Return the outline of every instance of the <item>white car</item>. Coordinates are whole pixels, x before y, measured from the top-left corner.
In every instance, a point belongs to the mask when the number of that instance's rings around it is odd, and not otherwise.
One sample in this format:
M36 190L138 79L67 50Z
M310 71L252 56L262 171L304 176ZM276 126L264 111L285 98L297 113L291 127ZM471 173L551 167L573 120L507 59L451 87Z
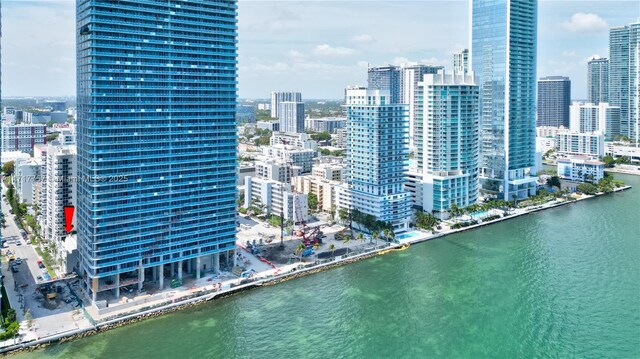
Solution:
M271 227L268 223L264 223L263 226L266 228L270 228Z

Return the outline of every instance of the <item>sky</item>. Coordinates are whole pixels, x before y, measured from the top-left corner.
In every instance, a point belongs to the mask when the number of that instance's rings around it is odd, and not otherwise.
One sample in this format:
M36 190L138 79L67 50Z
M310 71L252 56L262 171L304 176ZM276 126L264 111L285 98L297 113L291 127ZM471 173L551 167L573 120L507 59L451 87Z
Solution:
M367 66L413 62L442 65L451 70L453 53L468 47L468 0L376 1L329 1L323 0L279 1L239 0L239 97L244 98L268 98L271 90L301 90L305 99L340 99L348 85L366 85ZM21 96L75 96L75 0L2 0L2 97ZM640 0L539 0L538 59L538 77L557 75L569 76L572 81L572 98L586 99L586 61L594 56L608 57L608 29L613 26L625 25L640 19Z

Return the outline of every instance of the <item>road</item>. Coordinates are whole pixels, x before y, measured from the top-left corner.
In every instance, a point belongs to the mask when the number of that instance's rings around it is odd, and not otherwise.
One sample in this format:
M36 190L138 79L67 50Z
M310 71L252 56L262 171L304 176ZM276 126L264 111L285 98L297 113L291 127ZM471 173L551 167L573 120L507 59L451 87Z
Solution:
M5 273L5 281L14 278L18 285L26 283L33 289L38 276L42 276L42 271L38 266L37 262L41 259L33 247L27 244L20 234L20 232L15 222L14 216L9 213L9 206L3 197L2 204L2 210L6 223L6 228L2 228L2 238L7 240L10 250L15 253L15 258L21 258L23 263L18 266L19 272L14 274L9 270ZM15 245L18 241L21 245ZM3 185L3 195L5 193Z
M12 273L8 263L3 263L4 282L7 287L7 292L11 305L16 310L19 321L24 319L23 310L19 309L23 303L28 308L34 321L34 330L27 331L25 322L21 323L23 329L22 333L29 337L41 337L89 326L89 322L83 315L75 313L76 302L66 303L57 301L58 305L51 307L47 301L42 299L35 295L36 289L37 277L42 276L43 270L39 268L37 263L40 258L34 248L23 239L16 224L14 216L9 213L9 204L2 198L2 211L6 220L6 228L2 228L2 238L7 240L10 250L15 253L15 258L22 258L22 264L18 265L18 273ZM67 290L62 292L63 297L71 297ZM2 184L3 195L7 189ZM17 292L13 288L19 288ZM20 245L15 244L20 241Z

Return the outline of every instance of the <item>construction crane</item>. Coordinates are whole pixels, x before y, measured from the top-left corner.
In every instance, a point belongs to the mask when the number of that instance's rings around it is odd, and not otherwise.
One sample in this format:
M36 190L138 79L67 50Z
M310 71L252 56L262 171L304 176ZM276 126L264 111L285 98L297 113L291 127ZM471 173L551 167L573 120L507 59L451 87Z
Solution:
M312 228L307 225L301 212L301 207L299 201L299 197L295 195L294 200L295 202L294 211L298 221L301 227L296 233L297 236L302 237L302 241L305 246L310 246L321 242L318 237L319 228L317 227Z

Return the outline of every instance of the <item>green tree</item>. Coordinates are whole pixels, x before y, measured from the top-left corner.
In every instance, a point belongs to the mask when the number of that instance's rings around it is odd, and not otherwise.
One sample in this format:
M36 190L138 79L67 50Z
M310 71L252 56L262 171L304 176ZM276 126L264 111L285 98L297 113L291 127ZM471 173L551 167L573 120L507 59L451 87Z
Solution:
M9 161L2 165L2 172L7 176L11 176L14 172L14 161Z
M329 132L325 131L324 132L314 133L310 135L311 138L316 141L326 141L331 140L331 136Z
M379 237L379 233L378 231L374 231L372 234L372 238L374 239L375 243L376 247L377 246L377 242Z
M318 197L313 193L309 193L308 196L308 206L310 210L316 211L318 208Z
M613 168L615 166L616 162L616 160L610 155L605 155L602 159L602 160L605 164L605 167L609 168Z
M589 195L593 195L597 193L598 189L596 186L590 183L582 183L577 186L576 190L581 193L583 193Z
M332 255L333 258L335 250L335 246L334 244L330 244L328 248L330 251L331 249Z
M557 176L552 176L547 179L547 185L549 185L551 187L561 188L561 181L559 177Z
M59 134L60 133L51 133L46 135L46 141L47 143L52 141L56 140Z

